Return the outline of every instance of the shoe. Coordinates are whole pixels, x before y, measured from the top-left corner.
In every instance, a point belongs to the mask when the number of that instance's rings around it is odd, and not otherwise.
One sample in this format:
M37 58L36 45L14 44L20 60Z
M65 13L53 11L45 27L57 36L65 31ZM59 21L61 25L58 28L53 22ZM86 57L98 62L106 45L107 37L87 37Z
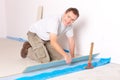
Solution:
M29 42L27 40L26 43L25 41L21 50L21 56L22 58L26 58L26 57L28 53L28 48L32 47L31 46Z

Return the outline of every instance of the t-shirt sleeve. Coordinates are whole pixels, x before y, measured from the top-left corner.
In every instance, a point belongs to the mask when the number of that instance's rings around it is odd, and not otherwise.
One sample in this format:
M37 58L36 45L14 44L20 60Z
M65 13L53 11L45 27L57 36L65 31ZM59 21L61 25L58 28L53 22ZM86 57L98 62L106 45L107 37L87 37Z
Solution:
M58 22L54 20L50 20L52 21L49 21L47 27L48 27L47 30L48 33L52 33L57 34L58 32Z

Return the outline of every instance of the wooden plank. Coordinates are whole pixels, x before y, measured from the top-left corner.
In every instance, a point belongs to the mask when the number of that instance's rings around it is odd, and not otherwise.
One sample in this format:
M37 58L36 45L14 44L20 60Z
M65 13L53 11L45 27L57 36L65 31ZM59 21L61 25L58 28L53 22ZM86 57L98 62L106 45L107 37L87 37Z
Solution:
M23 72L24 73L30 72L33 71L46 69L52 67L64 65L66 65L66 64L65 60L57 60L59 61L54 61L47 63L40 64L32 66L27 67ZM90 55L85 55L87 56L79 56L75 58L72 59L72 63L80 61L84 61L88 60L89 56ZM93 54L92 58L94 58L98 55L100 54L98 52L97 54Z

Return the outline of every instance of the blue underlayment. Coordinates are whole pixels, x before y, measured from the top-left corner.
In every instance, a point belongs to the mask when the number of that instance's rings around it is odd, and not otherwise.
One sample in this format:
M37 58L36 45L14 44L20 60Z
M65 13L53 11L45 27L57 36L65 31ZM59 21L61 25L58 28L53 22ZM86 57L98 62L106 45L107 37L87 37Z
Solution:
M23 42L28 41L22 38L16 37L7 36L6 38L13 40L20 41L18 42Z
M80 64L72 67L62 68L64 69L55 70L48 72L41 73L36 75L27 76L15 79L18 80L45 80L55 77L67 74L79 71L83 70L87 70L85 68L87 65L87 63L82 63L84 64ZM101 66L106 64L110 63L111 58L100 58L98 61L92 62L92 65L95 67Z
M23 42L28 41L26 39L18 37L14 37L8 36L5 38L9 39L21 42ZM64 49L64 51L69 53L69 50Z

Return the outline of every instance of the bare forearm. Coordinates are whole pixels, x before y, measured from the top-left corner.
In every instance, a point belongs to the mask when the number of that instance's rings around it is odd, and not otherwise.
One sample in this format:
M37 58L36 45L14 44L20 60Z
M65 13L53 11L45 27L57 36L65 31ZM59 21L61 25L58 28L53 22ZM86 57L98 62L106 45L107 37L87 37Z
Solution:
M70 53L73 58L74 56L74 46L76 45L73 45L70 49Z
M75 46L75 42L73 38L69 38L69 47L71 56L74 57L74 52Z

